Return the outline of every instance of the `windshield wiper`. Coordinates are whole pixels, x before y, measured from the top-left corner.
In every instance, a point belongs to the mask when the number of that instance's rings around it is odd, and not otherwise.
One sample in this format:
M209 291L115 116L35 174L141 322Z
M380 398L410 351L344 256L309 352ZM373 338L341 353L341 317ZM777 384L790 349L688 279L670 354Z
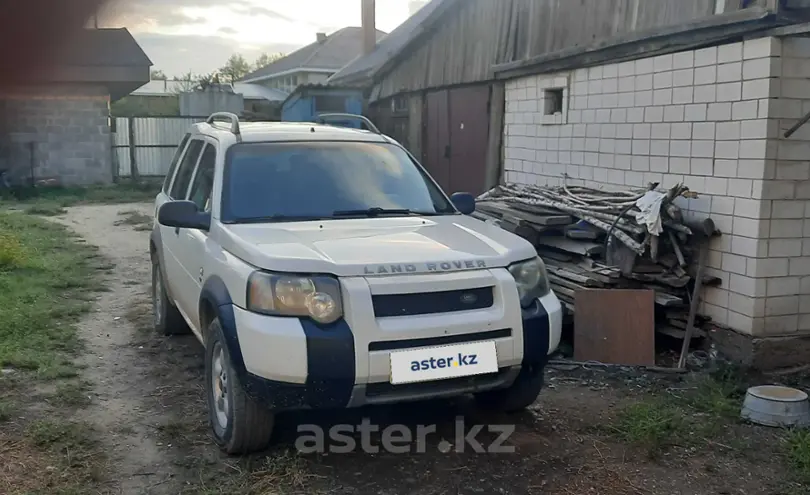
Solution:
M236 219L233 223L263 223L286 222L294 222L315 221L328 219L328 217L318 216L303 216L281 215L271 215L273 216L256 217L252 217Z
M379 207L373 207L368 209L346 210L332 212L334 217L350 217L354 216L369 217L371 218L383 215L395 215L418 216L436 216L442 214L435 212L425 212L415 211L408 209L387 209Z

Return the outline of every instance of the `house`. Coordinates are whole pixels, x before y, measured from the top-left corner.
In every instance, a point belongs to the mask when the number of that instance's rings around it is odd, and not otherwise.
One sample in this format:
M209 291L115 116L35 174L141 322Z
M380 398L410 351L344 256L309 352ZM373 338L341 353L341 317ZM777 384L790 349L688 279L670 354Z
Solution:
M113 116L176 116L181 114L178 94L194 90L194 83L190 81L152 80L118 102L113 109ZM280 114L280 106L289 95L285 92L277 89L268 88L258 84L244 83L238 82L231 85L235 94L240 94L243 99L243 115L261 115L267 118L278 118Z
M563 172L574 179L569 183L610 188L644 185L653 181L668 186L683 182L700 197L680 203L689 217L711 217L724 235L712 243L708 263L711 274L722 279L721 287L705 289L701 312L718 325L714 340L722 352L761 369L806 364L810 358L810 220L805 220L810 211L810 127L803 126L792 132L810 106L810 24L780 26L807 17L806 12L788 10L786 1L774 11L756 7L717 15L669 29L655 29L632 36L617 37L601 45L563 50L532 59L493 67L497 78L506 81L505 145L505 181L535 184L560 184Z
M151 62L127 29L84 29L58 52L54 53L48 70L33 74L15 89L3 91L0 98L0 155L0 169L6 169L12 180L22 181L54 179L64 184L110 183L113 179L110 127L110 103L118 100L149 81Z
M369 92L369 113L381 129L404 142L448 192L463 190L479 193L502 181L536 184L560 184L563 173L584 185L608 188L641 187L652 180L668 187L682 181L700 196L681 203L689 216L711 216L724 234L711 245L711 274L723 280L720 287L707 290L701 310L719 326L715 341L723 351L741 361L764 369L805 363L810 359L810 223L804 219L810 212L810 123L785 136L810 111L810 27L804 23L810 3L805 0L585 0L573 3L556 0L434 0L379 43L375 51L350 63L330 79L330 84L353 85Z
M556 0L433 0L378 43L373 52L352 62L329 79L330 84L365 88L369 95L370 114L381 129L406 144L446 189L480 193L496 184L500 178L504 90L503 82L495 77L492 68L500 64L527 59L566 48L587 45L619 35L662 26L674 26L714 14L719 0L583 0L575 3ZM728 0L726 8L736 10L743 6Z
M365 44L363 28L358 27L347 27L328 35L318 32L315 42L300 49L264 67L253 72L242 78L241 83L255 83L270 88L280 89L289 93L293 91L298 85L309 84L323 84L332 75L354 59L363 54ZM387 34L375 29L377 41Z

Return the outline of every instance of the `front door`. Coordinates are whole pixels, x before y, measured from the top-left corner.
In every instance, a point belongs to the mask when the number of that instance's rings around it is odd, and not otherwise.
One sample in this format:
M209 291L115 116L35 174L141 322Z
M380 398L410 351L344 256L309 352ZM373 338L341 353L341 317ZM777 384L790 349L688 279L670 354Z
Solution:
M425 100L425 120L424 165L428 172L446 192L450 192L450 153L449 98L446 90L427 93Z
M486 160L488 147L489 125L490 85L477 85L437 91L427 93L425 100L424 166L431 175L447 193L460 192L467 192L476 195L486 192Z
M185 287L186 275L180 263L184 255L181 241L184 229L160 225L161 241L164 252L163 260L166 277L165 282L168 287L168 291L181 313L189 319L188 308L183 301L183 291ZM200 158L204 142L198 138L194 138L190 142L182 159L168 195L173 200L185 200L197 164Z
M199 302L203 281L205 280L204 263L208 238L208 233L195 229L182 229L178 242L179 250L181 254L178 259L183 275L181 279L178 298L194 328L202 332L199 315ZM189 188L186 199L194 202L201 211L211 212L211 201L217 149L213 141L206 143Z

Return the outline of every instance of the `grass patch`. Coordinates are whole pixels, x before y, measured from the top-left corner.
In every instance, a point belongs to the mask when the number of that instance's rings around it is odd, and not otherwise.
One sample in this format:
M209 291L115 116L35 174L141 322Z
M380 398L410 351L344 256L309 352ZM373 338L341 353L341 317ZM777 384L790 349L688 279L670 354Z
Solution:
M125 211L118 214L123 218L114 224L116 225L137 225L148 224L152 221L152 217L137 211L131 210L129 211Z
M2 232L0 235L0 270L4 271L19 268L23 266L27 259L26 253L20 240L17 235L9 232Z
M161 188L162 181L154 180L144 180L138 183L130 181L123 181L118 184L83 187L44 187L15 189L15 198L11 198L0 201L0 207L16 207L35 204L39 207L53 211L60 208L84 204L111 204L145 202L152 202Z
M810 430L802 429L800 430L791 430L788 434L786 439L787 447L787 456L790 464L800 482L805 483L810 483Z
M39 204L30 206L25 209L25 213L30 215L51 216L56 216L64 214L68 211L58 204L54 203L43 203Z
M42 219L17 213L0 213L0 230L3 234L3 250L0 258L4 260L0 274L0 345L0 367L34 371L43 377L62 377L71 375L72 357L80 347L74 324L81 315L91 308L86 294L103 288L96 274L99 255L93 247L80 243L62 227Z
M58 386L54 396L55 405L62 407L79 407L88 405L91 401L90 396L90 384L86 382L68 382Z
M619 412L617 419L607 430L621 440L645 448L653 458L671 446L693 447L700 448L712 443L736 450L745 447L734 438L718 443L716 439L726 436L730 426L737 424L745 388L740 374L736 369L727 368L707 376L699 376L685 381L682 387L670 394L653 396L628 406Z
M190 486L183 494L216 495L223 495L235 493L256 494L317 493L311 489L310 480L319 476L312 474L307 460L294 451L283 451L260 458L250 458L239 463L227 464L221 471L213 470L209 466L201 467L199 484Z
M651 454L656 454L663 449L676 443L680 433L684 432L685 423L682 417L682 411L663 399L654 399L633 404L627 407L619 413L618 420L614 427L618 437L624 441L646 447Z
M7 400L0 400L0 423L7 422L16 414L17 408L14 404Z

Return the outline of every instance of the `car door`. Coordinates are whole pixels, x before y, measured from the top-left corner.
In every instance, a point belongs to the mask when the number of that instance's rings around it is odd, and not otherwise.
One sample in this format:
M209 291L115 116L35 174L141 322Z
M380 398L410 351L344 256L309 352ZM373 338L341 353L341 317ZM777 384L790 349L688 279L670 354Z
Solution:
M182 303L182 291L185 285L184 276L184 271L180 264L183 254L179 241L182 229L160 225L160 229L164 255L163 260L166 279L167 291L182 314L189 319L188 308ZM193 174L205 143L201 138L191 138L185 153L179 164L177 172L169 190L168 196L170 200L180 200L185 199Z
M178 257L178 261L184 275L179 278L181 286L179 291L178 298L194 328L201 332L198 307L200 295L204 278L205 259L208 239L208 233L197 229L182 229L177 241L179 251L183 255ZM200 210L211 212L211 203L217 151L216 141L207 140L202 150L200 159L189 186L185 199L195 202Z

